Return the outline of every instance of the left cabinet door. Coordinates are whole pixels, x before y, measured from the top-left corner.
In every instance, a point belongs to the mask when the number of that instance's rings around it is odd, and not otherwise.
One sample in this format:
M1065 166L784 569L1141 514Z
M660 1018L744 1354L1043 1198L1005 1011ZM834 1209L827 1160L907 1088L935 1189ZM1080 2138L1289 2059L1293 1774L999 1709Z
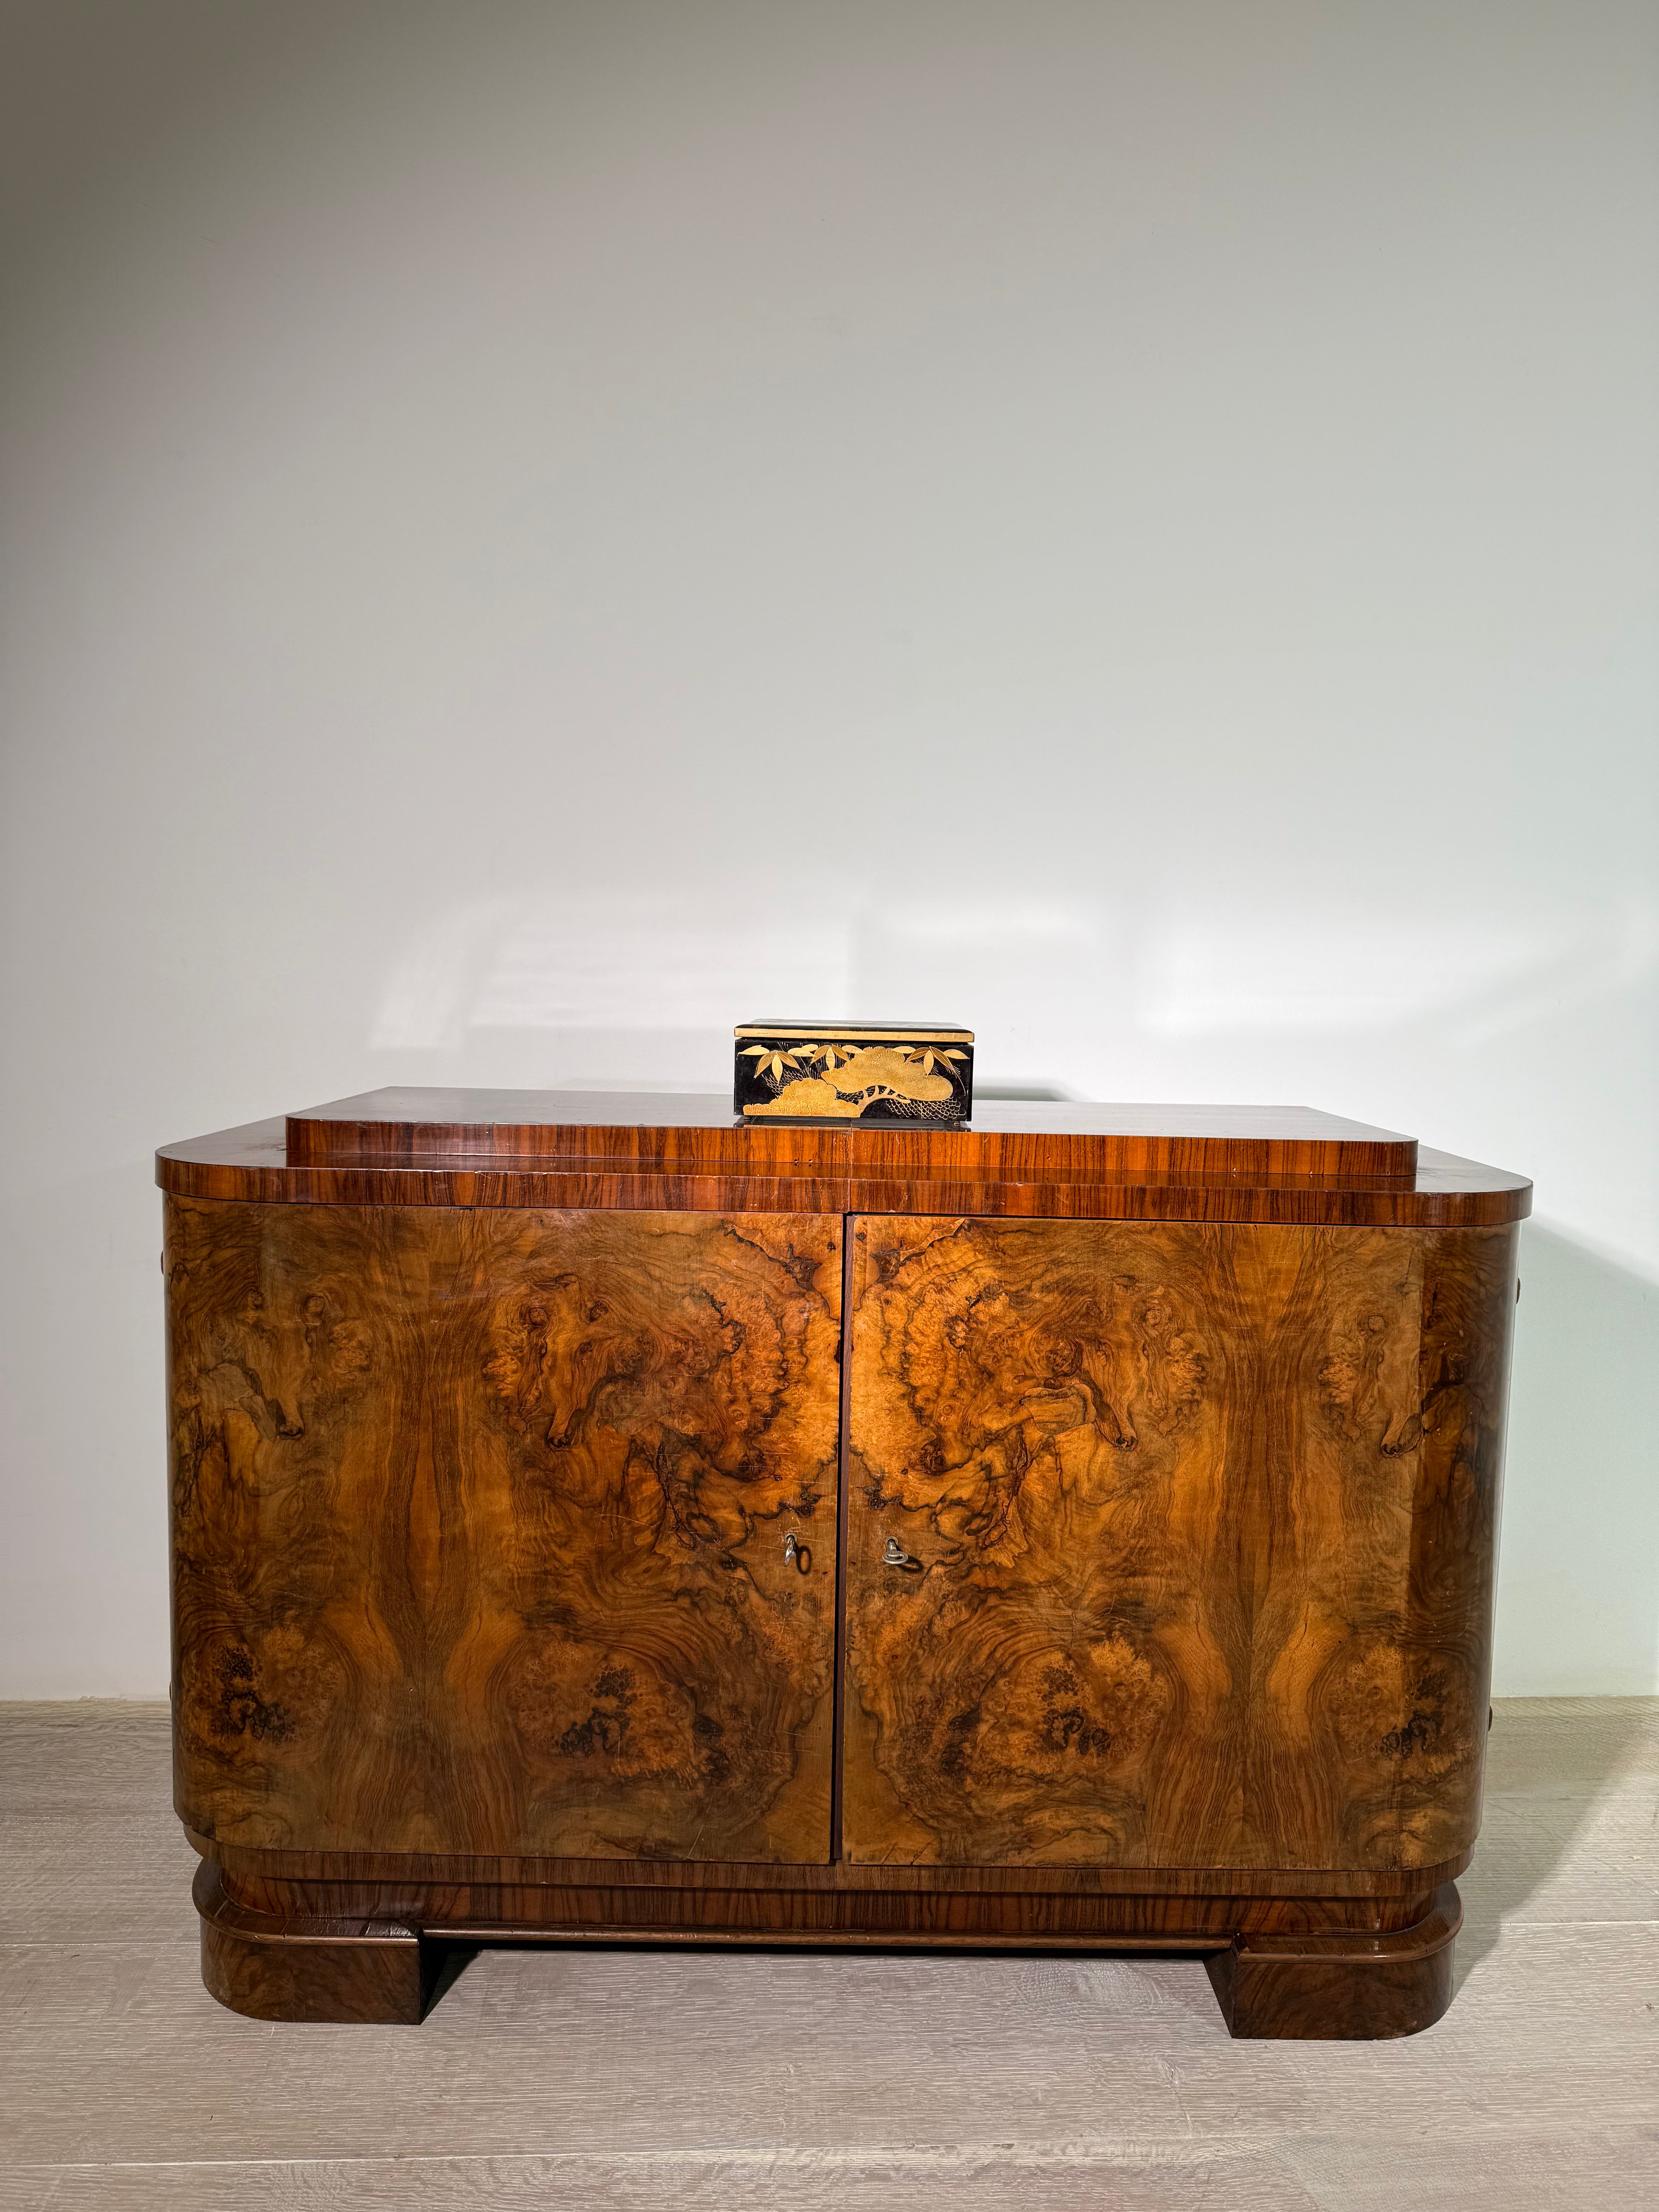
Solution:
M210 1841L291 1850L823 1863L830 1853L842 1224L839 1218L167 1202L176 1802L185 1824Z

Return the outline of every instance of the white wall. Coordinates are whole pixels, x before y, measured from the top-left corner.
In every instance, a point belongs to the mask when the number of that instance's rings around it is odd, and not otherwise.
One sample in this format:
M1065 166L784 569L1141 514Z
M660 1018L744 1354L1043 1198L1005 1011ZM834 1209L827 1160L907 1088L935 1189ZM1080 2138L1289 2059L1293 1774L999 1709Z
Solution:
M3 144L13 261L5 319L6 1481L0 1692L156 1693L166 1682L157 1143L386 1081L721 1083L732 1020L773 1009L912 1011L975 1024L983 1078L1059 1082L1080 1097L1304 1100L1533 1174L1504 1546L1498 1689L1647 1691L1659 1656L1656 597L1656 20L1645 0L1315 4L552 0L33 0L9 7Z

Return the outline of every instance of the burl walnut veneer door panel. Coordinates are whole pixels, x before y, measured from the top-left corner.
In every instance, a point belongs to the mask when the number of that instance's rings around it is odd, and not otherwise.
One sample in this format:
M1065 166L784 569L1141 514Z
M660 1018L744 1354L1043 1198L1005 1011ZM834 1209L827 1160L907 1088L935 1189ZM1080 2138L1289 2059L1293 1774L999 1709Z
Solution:
M1474 1840L1486 1725L1491 1589L1515 1233L866 1218L854 1224L843 1844L852 1862L1368 1869L1437 1865Z
M824 1862L830 1838L842 1224L838 1218L174 1202L168 1210L178 1805L188 1826L225 1843L301 1849Z

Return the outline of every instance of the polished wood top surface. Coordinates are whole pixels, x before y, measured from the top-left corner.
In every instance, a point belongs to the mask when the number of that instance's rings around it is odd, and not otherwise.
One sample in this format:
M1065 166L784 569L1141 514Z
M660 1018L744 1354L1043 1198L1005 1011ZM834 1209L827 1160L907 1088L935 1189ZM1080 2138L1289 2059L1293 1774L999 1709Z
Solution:
M744 1124L722 1093L625 1093L388 1088L161 1149L156 1181L173 1195L281 1202L1041 1216L1457 1226L1496 1224L1529 1212L1531 1185L1523 1177L1419 1147L1413 1138L1301 1107L980 1101L969 1127Z
M630 1093L386 1088L287 1115L285 1152L291 1165L438 1161L481 1155L495 1158L605 1161L632 1168L679 1164L739 1174L766 1167L843 1173L873 1168L929 1168L1034 1176L1121 1170L1185 1171L1409 1179L1416 1170L1416 1139L1304 1108L981 1101L969 1126L783 1122L761 1127L735 1116L724 1093Z

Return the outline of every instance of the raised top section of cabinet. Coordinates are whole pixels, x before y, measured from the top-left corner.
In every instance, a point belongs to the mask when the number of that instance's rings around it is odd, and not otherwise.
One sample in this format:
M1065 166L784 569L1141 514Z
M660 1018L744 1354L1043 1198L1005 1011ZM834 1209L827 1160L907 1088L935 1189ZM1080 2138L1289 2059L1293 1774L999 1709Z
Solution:
M981 1101L969 1127L768 1124L737 1120L725 1095L388 1088L161 1149L156 1179L173 1196L297 1202L1035 1216L1428 1226L1498 1225L1528 1212L1530 1185L1519 1176L1419 1149L1415 1138L1301 1107Z
M983 1102L968 1127L791 1124L757 1130L733 1116L729 1100L703 1094L633 1094L387 1088L287 1115L286 1152L292 1164L439 1160L473 1155L521 1159L578 1158L635 1168L678 1163L739 1173L760 1165L845 1170L853 1165L953 1166L1053 1173L1179 1170L1408 1178L1415 1173L1415 1139L1300 1107Z

